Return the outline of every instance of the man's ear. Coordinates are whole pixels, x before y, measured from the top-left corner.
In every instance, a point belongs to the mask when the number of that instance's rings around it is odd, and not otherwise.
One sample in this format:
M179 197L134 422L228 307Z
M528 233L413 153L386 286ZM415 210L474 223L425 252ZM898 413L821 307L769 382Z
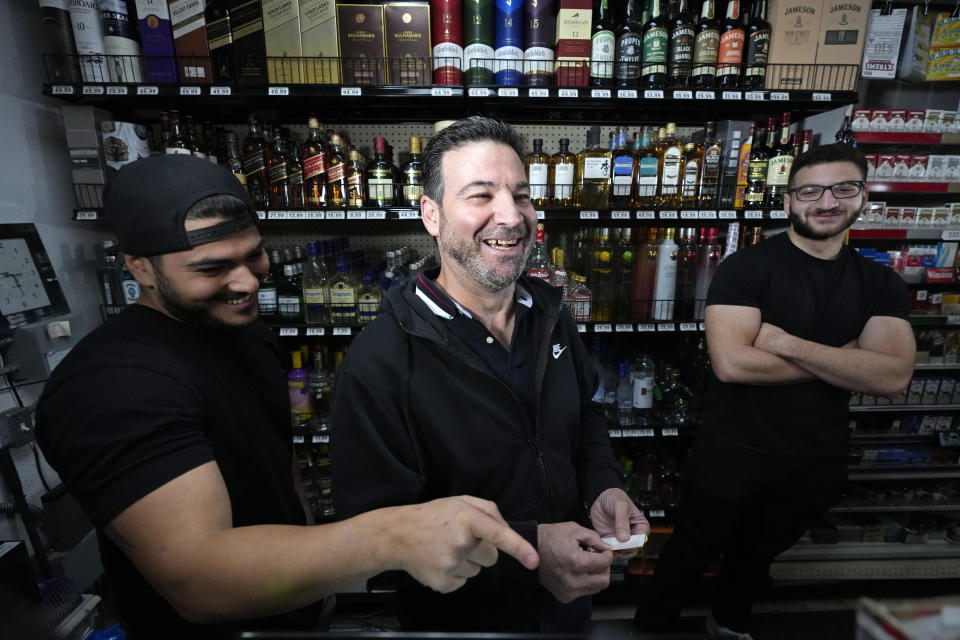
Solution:
M125 255L124 257L127 267L136 280L145 288L154 288L156 281L156 274L153 265L147 257L139 256Z
M422 222L425 228L430 235L436 237L439 235L439 226L440 206L437 202L425 195L421 199L420 203L421 209Z

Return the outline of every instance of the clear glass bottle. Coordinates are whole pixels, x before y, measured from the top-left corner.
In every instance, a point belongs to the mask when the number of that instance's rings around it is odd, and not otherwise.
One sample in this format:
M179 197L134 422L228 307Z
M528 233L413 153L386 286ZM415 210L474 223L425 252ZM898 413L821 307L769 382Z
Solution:
M634 247L631 227L621 228L619 236L614 244L615 250L613 321L620 323L628 323L632 320L631 299L633 285L634 257Z
M524 159L524 167L530 189L531 201L535 207L542 207L550 202L549 175L550 158L543 151L543 139L533 139L533 150Z
M347 267L341 256L338 256L336 266L337 272L330 277L328 287L328 298L332 324L357 324L357 304L358 300L357 291L358 287L355 278L348 272Z
M701 157L702 149L696 144L692 142L688 142L684 147L684 153L682 163L681 207L685 209L696 209L698 204L698 198L697 194L701 169Z
M636 164L636 157L627 144L626 129L620 125L617 129L615 148L612 155L612 192L609 203L614 206L630 206L633 201L633 187Z
M599 233L599 241L593 252L593 264L588 276L593 295L591 318L594 322L610 322L612 318L612 311L614 292L614 248L609 239L609 228L600 228Z
M586 285L586 278L582 275L573 273L570 277L571 282L568 286L568 297L571 303L570 306L571 314L576 322L586 322L591 320L592 293Z
M551 268L550 260L547 256L546 246L544 240L544 225L540 222L537 226L536 237L530 256L525 266L524 270L527 275L549 281Z
M661 209L677 209L680 204L680 187L683 151L682 144L676 136L676 123L667 123L665 135L658 143L658 148L660 183L660 190L658 196L658 202Z
M283 266L283 277L277 285L277 298L279 310L279 319L283 321L302 322L303 318L303 312L302 290L300 284L297 280L297 271L294 264L288 263Z
M630 381L630 364L622 361L619 365L619 378L616 390L616 396L618 420L619 427L628 427L634 425L633 412L633 388Z
M581 187L580 206L587 209L609 209L609 199L611 179L611 165L612 155L609 147L601 144L599 127L592 127L587 133L587 147L578 155L579 183Z
M363 275L363 283L358 292L357 314L359 323L363 325L371 323L376 319L379 309L381 301L381 288L375 284L375 276L371 270L366 270Z
M639 208L651 208L656 207L659 182L660 165L655 130L651 138L651 128L644 127L641 132L640 143L641 148L637 155L636 166L636 176L635 180L636 186L635 205Z
M559 151L550 158L549 174L548 179L553 195L553 204L557 206L566 207L575 205L574 190L574 183L576 171L576 157L569 150L569 139L563 137L559 142Z
M308 257L305 264L302 280L303 295L305 307L305 319L307 324L316 325L328 323L330 319L327 301L327 293L329 270L320 254L318 244L310 241L307 245Z

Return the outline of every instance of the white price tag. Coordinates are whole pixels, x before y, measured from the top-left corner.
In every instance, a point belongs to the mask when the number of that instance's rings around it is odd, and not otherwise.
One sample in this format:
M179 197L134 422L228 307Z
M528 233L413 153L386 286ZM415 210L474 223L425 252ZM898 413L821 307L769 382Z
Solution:
M530 88L528 91L528 97L533 98L549 98L549 89L545 88Z
M586 325L581 323L577 323L577 329L579 333L585 333L586 331Z
M269 211L267 214L267 218L270 220L281 220L286 219L286 211Z
M616 220L623 219L627 220L631 219L631 214L629 210L617 210L615 211L611 211L611 218Z
M650 210L638 210L636 213L636 219L649 220L655 219L655 212Z
M695 210L684 210L680 212L680 218L686 220L695 220L699 218L699 212Z
M667 219L676 220L678 216L678 212L675 210L671 210L667 211L659 211L659 219Z
M436 97L449 97L453 95L453 89L450 87L431 87L431 96Z
M229 86L211 86L209 92L209 96L230 96L232 93L232 88Z
M325 336L325 327L308 327L304 330L306 331L306 336Z
M289 96L290 94L289 87L283 86L272 86L268 88L268 96Z
M82 91L83 95L103 95L105 90L103 86L97 85L84 85Z
M75 213L75 220L81 221L98 220L98 215L97 211L89 210L77 210Z
M137 86L137 95L158 95L159 91L158 86Z
M621 430L617 429L610 429L609 432L609 437L612 438L619 438L623 437L623 434Z
M760 210L749 210L744 213L745 219L762 219L764 213Z
M618 90L617 97L621 99L634 99L638 98L638 94L637 90L626 90L622 89Z
M654 437L655 433L653 429L640 429L637 433L637 437Z
M652 323L642 323L637 325L637 332L656 332L656 325Z
M386 212L382 210L375 210L373 211L366 211L366 218L369 220L386 220Z
M279 327L279 335L282 337L294 337L299 335L299 329L296 327Z
M825 93L815 92L812 97L813 101L818 102L829 102L833 99L831 93Z
M488 93L488 89L484 87L470 87L468 91L468 97L487 97Z
M602 99L607 99L611 98L611 91L608 89L591 89L591 98Z
M663 90L644 90L644 99L664 99L664 94Z
M675 437L679 435L678 428L668 428L664 427L661 432L663 436L671 437L670 436Z
M960 315L948 315L946 321L946 325L955 325L960 324Z
M676 328L674 323L657 323L657 332L675 332Z
M545 211L539 210L536 211L538 221L539 220L544 220L546 216L545 215Z
M518 88L514 87L500 87L497 91L498 97L518 97L519 95Z
M612 332L612 328L611 324L607 323L599 323L594 325L594 333L608 333Z
M291 212L291 213L295 219L301 220L305 220L307 217L307 212L305 211L293 211L295 212Z
M331 220L345 220L345 211L341 210L333 210L331 211L327 211L325 215L326 219Z
M341 87L341 97L358 97L362 96L362 89L359 87Z
M763 91L748 91L745 95L746 100L751 101L763 101L765 98Z
M367 217L367 211L347 211L347 220L365 220Z
M562 88L558 90L558 97L563 98L579 98L579 90L577 89Z
M640 430L634 429L626 429L622 431L623 437L639 437Z
M737 220L737 212L733 210L723 210L718 212L719 219L724 220Z
M52 95L74 95L74 87L69 85L53 85L51 90Z
M623 323L623 324L615 324L615 330L617 333L630 332L634 332L634 325L632 324Z
M947 241L960 241L960 229L947 229L942 232L941 239Z
M693 95L692 91L688 90L674 90L673 93L673 99L693 99Z
M259 220L263 220L266 219L266 212L262 210L257 210L257 215Z
M699 100L714 100L716 96L714 91L705 91L699 90L701 91L696 91L696 98Z
M106 95L128 95L128 88L125 86L108 86L106 90Z
M350 336L352 333L352 329L349 327L333 327L332 335L337 336Z
M699 325L699 331L705 331L705 324L704 322L700 322Z
M179 93L182 96L201 96L201 88L198 86L181 86Z
M329 435L313 435L311 438L311 442L314 444L324 444L329 443Z
M581 210L579 216L580 220L598 220L599 212L595 210Z
M738 91L722 91L722 98L725 100L742 100L742 92Z
M304 436L300 435L294 435L293 438L293 443L296 444L303 444L304 442Z
M770 101L790 101L790 96L789 92L770 92Z
M697 331L698 327L697 322L682 322L679 326L681 332L693 332Z
M309 220L323 220L325 217L325 212L321 211L307 211L305 218Z
M772 210L770 214L771 219L787 219L788 215L785 211L779 210Z
M699 211L699 218L705 220L713 220L717 219L717 211Z
M665 513L664 510L652 510L648 511L648 516L654 518L661 518L665 517Z
M408 210L403 210L398 213L398 219L403 220L414 220L420 218L420 214L418 211Z

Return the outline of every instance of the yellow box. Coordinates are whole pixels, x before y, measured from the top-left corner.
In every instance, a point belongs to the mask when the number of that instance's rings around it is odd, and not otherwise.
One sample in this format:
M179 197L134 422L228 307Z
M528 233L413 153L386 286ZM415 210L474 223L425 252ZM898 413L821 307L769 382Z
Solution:
M932 47L930 51L926 74L926 81L943 81L960 79L960 48L938 47Z
M300 0L300 24L303 55L304 79L306 83L327 84L340 84L340 69L337 19L334 0Z
M960 46L960 18L953 18L949 12L939 12L936 17L933 28L933 32L930 45L932 47L955 47Z
M301 61L302 52L300 27L299 6L297 0L262 0L262 11L266 52L267 58L266 64L269 82L275 84L301 84L303 76Z

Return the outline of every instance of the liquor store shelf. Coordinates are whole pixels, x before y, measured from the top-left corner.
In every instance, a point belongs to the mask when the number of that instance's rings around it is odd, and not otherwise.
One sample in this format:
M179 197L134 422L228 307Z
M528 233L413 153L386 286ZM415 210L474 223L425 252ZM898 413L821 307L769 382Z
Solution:
M927 466L900 466L896 467L890 466L866 467L853 466L849 467L848 480L864 481L869 480L876 481L899 480L922 480L926 479L933 480L960 478L960 465L929 465Z
M609 428L609 436L611 439L622 438L646 438L659 436L666 437L671 437L690 436L696 434L696 427L688 425L670 427L669 426L636 428L626 427Z
M894 194L907 193L916 195L931 194L960 193L960 182L924 182L920 181L914 182L874 181L868 183L871 194Z
M960 404L908 404L894 405L888 404L886 405L854 405L849 407L849 412L896 412L919 411L941 411L960 410Z
M858 145L865 144L901 144L924 145L960 145L960 134L954 133L929 133L907 132L854 132Z
M944 504L891 504L850 506L846 505L832 507L829 512L838 514L855 513L915 512L960 512L960 503L946 503Z
M912 444L936 444L936 433L862 433L853 433L850 437L851 443L883 443Z
M883 543L841 542L834 544L795 545L777 557L775 561L812 560L821 560L908 559L943 558L960 558L960 544L951 544L944 540L931 540L925 543L914 544L900 543Z
M581 322L576 324L580 333L652 333L699 332L705 331L704 322L695 320L688 321L660 321L644 323ZM279 337L306 337L349 336L360 333L365 325L318 326L290 323L292 324L272 324L271 328Z
M960 325L960 315L914 315L910 316L910 324L916 326L947 326Z
M927 363L919 363L915 365L914 369L918 371L930 371L953 370L960 369L960 363L945 363L941 364Z
M953 228L874 228L865 229L852 228L849 232L849 239L854 240L954 240L960 239L960 230Z

